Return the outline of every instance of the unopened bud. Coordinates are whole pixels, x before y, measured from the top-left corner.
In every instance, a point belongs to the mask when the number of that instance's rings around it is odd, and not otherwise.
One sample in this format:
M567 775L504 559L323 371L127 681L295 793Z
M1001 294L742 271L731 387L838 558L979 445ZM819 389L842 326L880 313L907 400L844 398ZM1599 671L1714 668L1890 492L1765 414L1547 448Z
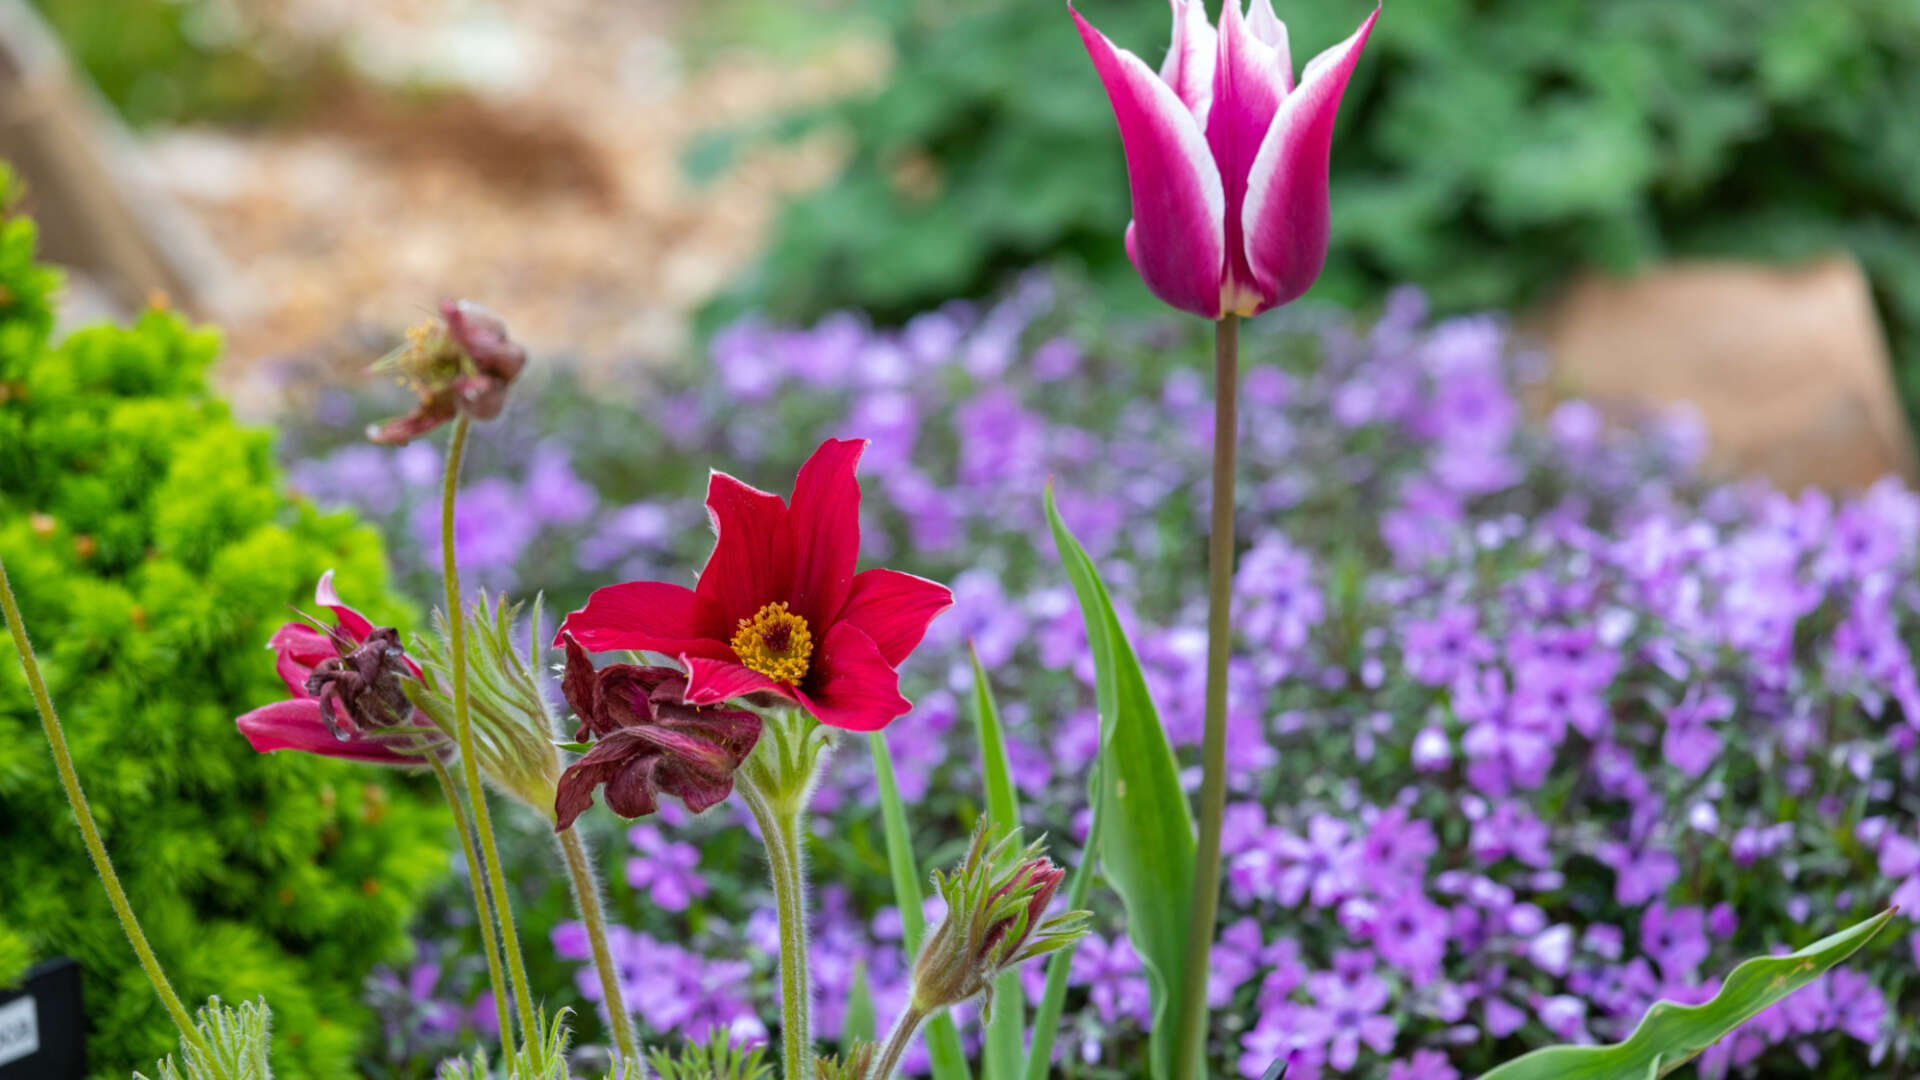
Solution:
M1089 912L1073 911L1047 918L1046 911L1066 873L1042 853L1043 840L1020 849L1018 829L993 836L982 824L960 866L950 876L936 872L933 880L949 907L944 920L928 937L913 970L912 1008L926 1014L985 994L983 1012L990 1011L992 985L999 976L1023 962L1066 946L1085 934Z

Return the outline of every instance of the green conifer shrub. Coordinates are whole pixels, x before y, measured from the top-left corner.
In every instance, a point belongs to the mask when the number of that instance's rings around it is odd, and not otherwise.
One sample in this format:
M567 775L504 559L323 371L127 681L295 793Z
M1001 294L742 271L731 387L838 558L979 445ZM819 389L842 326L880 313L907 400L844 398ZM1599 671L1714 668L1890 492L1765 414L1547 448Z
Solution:
M322 513L284 493L266 433L240 428L205 383L218 339L156 310L130 328L92 327L51 347L49 299L58 277L34 263L34 226L18 218L0 223L0 544L95 814L152 944L186 1001L266 999L276 1016L274 1062L280 1078L344 1078L374 1025L359 996L370 967L408 948L407 928L420 900L448 871L446 816L430 789L398 774L292 754L258 756L233 727L237 714L284 694L264 643L295 605L309 611L318 574L336 567L343 592L374 617L414 626L418 619L390 589L380 538L349 513ZM83 851L11 645L0 660L0 984L36 960L67 953L83 963L91 1064L98 1075L122 1078L173 1050L176 1035L135 962Z

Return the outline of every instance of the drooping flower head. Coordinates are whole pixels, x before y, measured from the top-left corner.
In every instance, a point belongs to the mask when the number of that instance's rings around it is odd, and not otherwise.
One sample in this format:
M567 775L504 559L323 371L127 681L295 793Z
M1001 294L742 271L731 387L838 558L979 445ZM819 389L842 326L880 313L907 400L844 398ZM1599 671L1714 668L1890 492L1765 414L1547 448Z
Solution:
M555 797L556 831L565 831L591 804L594 789L604 784L608 806L623 817L636 818L655 812L660 791L679 797L689 810L698 813L725 799L733 789L733 774L758 741L762 720L750 711L714 706L701 707L685 704L686 678L678 669L617 663L596 670L586 650L570 635L565 636L567 660L561 689L581 722L575 740L598 739L592 749L562 772Z
M1173 307L1215 320L1225 314L1255 315L1301 296L1319 275L1326 256L1329 225L1328 167L1334 121L1342 94L1378 14L1377 9L1351 37L1309 61L1295 86L1286 30L1267 0L1255 0L1245 15L1240 0L1226 0L1218 31L1208 23L1203 0L1173 0L1173 42L1158 75L1131 51L1119 49L1068 5L1113 106L1126 156L1135 215L1125 237L1129 256L1152 293Z
M421 748L445 749L448 744L412 707L405 692L406 682L422 680L421 668L403 651L397 629L376 626L338 598L330 569L319 579L315 602L335 614L336 624L326 629L301 620L284 624L267 644L276 654L276 667L293 698L251 711L237 720L238 728L261 754L286 749L378 764L419 765Z
M369 428L367 436L376 443L402 445L427 433L461 413L480 420L491 420L503 410L509 386L527 363L525 349L510 338L505 322L488 308L467 300L442 301L439 318L418 325L409 330L405 344L375 365L375 370L391 372L418 395L419 403L412 413Z
M572 635L587 651L648 650L679 659L686 667L685 702L703 706L755 694L793 702L829 726L856 731L878 730L912 707L899 693L897 668L920 642L930 621L952 603L947 587L909 574L877 568L857 573L860 490L854 474L866 442L829 439L801 466L790 502L719 472L712 473L706 501L717 535L715 548L693 589L662 582L633 582L601 588L562 624L555 645Z

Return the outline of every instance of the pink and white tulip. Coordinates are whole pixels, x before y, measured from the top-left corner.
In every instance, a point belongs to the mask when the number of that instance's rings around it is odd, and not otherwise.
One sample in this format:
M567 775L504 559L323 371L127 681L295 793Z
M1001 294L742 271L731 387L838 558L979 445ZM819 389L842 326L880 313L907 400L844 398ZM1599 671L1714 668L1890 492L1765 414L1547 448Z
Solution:
M1132 52L1118 48L1068 5L1114 108L1127 160L1134 215L1126 233L1126 250L1151 292L1173 307L1211 319L1258 314L1302 296L1318 276L1326 259L1329 223L1328 166L1334 120L1342 94L1379 13L1377 8L1350 38L1313 58L1295 85L1286 32L1268 0L1255 0L1243 16L1240 0L1226 0L1218 30L1208 22L1203 0L1173 0L1173 42L1158 75Z

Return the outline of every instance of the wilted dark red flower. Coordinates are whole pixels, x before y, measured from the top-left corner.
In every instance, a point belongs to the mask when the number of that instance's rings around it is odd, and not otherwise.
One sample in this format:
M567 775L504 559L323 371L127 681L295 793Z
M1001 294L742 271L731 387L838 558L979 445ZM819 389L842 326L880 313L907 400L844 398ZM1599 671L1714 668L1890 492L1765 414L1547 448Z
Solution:
M562 625L560 637L572 633L587 650L651 650L678 658L687 666L687 701L703 705L761 693L795 702L828 726L860 731L878 730L912 707L899 693L897 668L919 643L932 619L952 604L951 592L940 584L897 571L874 568L857 574L860 490L854 473L866 441L828 440L802 465L790 503L716 471L711 478L706 502L717 533L717 543L694 589L662 582L633 582L601 588Z
M556 831L566 830L592 803L593 789L605 784L607 805L622 817L635 818L655 812L661 791L681 799L696 814L725 799L733 790L733 774L758 742L762 720L751 711L685 704L686 678L678 669L617 663L596 671L588 652L570 635L564 636L567 660L562 682L563 693L581 722L575 740L597 736L595 745L561 774L555 799Z
M374 442L395 445L408 443L462 413L484 421L500 415L510 386L527 362L524 348L511 339L503 319L482 305L464 300L442 302L440 320L423 323L409 331L407 344L376 366L376 370L392 371L420 397L414 412L368 429L368 437Z
M303 621L287 622L268 642L277 655L276 667L293 698L251 711L237 720L237 726L259 753L292 750L379 764L418 765L421 756L403 750L429 745L444 748L446 742L414 708L405 696L404 682L422 680L422 671L404 652L396 629L377 627L337 597L329 570L316 587L316 603L332 611L337 621L333 628L322 628Z

